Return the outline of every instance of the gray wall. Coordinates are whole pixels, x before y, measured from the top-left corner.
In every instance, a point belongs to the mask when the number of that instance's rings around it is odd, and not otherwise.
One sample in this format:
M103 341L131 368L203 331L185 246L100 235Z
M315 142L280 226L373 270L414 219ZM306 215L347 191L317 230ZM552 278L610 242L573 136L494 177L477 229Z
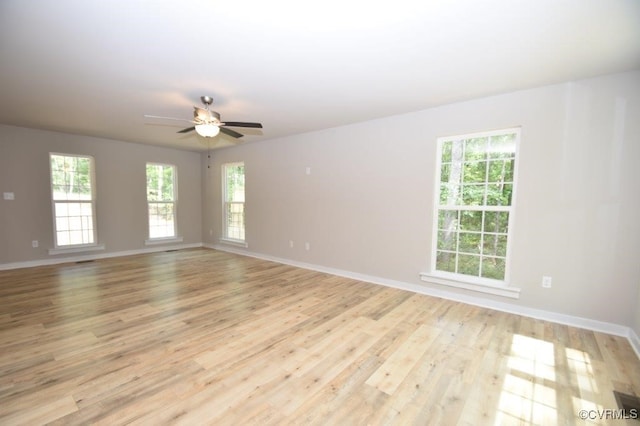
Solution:
M146 179L145 162L159 162L177 165L178 173L178 231L186 244L202 242L202 220L200 155L197 153L89 137L0 125L0 192L15 192L15 201L0 200L0 263L25 262L65 257L65 255L50 256L47 251L53 247L53 229L49 167L49 152L89 155L95 158L96 180L96 204L98 243L105 244L105 251L91 254L99 254L146 249L144 242L148 235L147 226ZM39 248L32 248L31 240L39 240Z
M640 71L527 90L326 130L214 151L209 170L204 156L204 242L217 245L221 232L220 164L227 162L245 161L247 185L246 218L248 250L260 254L424 286L437 286L420 281L418 273L428 271L429 264L437 137L511 127L522 126L511 285L522 288L520 300L513 302L528 307L634 327L640 335L638 312L640 265L639 224L640 198ZM553 288L544 290L540 284L542 275L553 276ZM306 241L311 244L311 251L303 249Z

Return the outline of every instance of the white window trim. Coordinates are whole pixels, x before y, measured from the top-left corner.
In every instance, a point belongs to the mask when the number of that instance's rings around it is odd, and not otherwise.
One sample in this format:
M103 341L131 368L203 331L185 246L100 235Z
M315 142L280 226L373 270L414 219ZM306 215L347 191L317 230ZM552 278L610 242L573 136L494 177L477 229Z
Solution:
M227 244L239 247L247 248L248 247L248 243L244 240L242 240L234 239L230 238L223 237L219 239L219 243Z
M450 277L438 271L433 273L428 273L424 272L420 273L420 279L425 282L437 284L445 286L464 289L489 294L517 299L519 298L521 289L507 285L501 281L496 281L496 284L484 283L469 281L464 281L457 277L459 276L452 273Z
M56 255L67 254L80 253L92 251L98 251L105 250L105 244L81 244L83 245L63 246L59 248L49 249L48 251L49 255Z
M226 180L226 167L232 167L238 165L244 166L244 161L235 161L237 162L224 163L221 170L222 176L222 225L222 231L224 235L219 240L219 242L240 247L248 247L246 240L246 223L244 223L245 229L244 228L245 239L241 239L231 238L227 236L227 200L226 187L227 189ZM244 207L243 209L246 213L246 201L242 203Z
M420 279L425 282L500 296L518 299L520 294L520 288L511 286L510 281L513 233L515 218L516 197L518 192L516 188L518 180L521 132L521 127L512 127L503 129L437 138L437 149L434 184L433 212L430 271L420 273ZM437 255L438 217L440 194L440 178L442 158L442 141L449 140L478 138L509 132L516 133L516 154L514 162L514 168L512 202L509 211L509 227L507 231L507 250L505 256L505 280L496 280L439 271L435 269Z
M147 193L147 235L148 237L145 241L145 245L152 245L169 243L174 242L178 243L183 241L183 237L179 236L178 229L178 185L177 166L173 164L154 162L147 162L145 165L145 181L146 183L146 168L148 165L161 166L167 166L172 167L174 171L173 176L173 201L149 201L148 196L148 188L145 183L145 187ZM158 204L160 203L169 204L173 204L174 208L173 209L174 220L173 227L173 236L165 237L158 237L152 238L150 235L150 226L149 207L150 203Z
M78 253L86 251L100 250L104 250L104 245L98 243L96 212L97 186L95 180L95 160L93 156L80 154L71 154L56 152L49 152L49 169L50 191L53 225L53 238L54 248L49 250L49 255L53 255L71 253ZM90 158L91 170L90 174L91 180L91 200L54 200L53 176L51 162L51 156L56 156ZM92 212L92 224L93 242L85 244L63 245L58 245L57 226L57 218L55 208L56 202L63 202L74 203L82 202L91 204Z
M145 245L148 246L160 245L167 244L178 243L182 243L183 241L183 237L179 236L175 237L161 237L150 239L146 239L145 241Z

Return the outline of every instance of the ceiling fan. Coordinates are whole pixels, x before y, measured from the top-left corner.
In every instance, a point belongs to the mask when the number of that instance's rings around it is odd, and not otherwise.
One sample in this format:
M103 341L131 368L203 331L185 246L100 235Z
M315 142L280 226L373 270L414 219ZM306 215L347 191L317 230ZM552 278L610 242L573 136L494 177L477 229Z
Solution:
M201 108L194 105L194 120L189 120L170 117L166 117L151 115L145 115L146 118L151 118L166 119L190 122L195 125L181 130L176 133L188 133L195 130L200 135L204 137L215 137L220 132L235 138L239 138L244 135L226 127L229 126L234 127L257 128L262 128L262 123L246 122L240 122L222 121L219 113L210 109L210 106L213 102L213 98L205 95L200 98L205 107Z

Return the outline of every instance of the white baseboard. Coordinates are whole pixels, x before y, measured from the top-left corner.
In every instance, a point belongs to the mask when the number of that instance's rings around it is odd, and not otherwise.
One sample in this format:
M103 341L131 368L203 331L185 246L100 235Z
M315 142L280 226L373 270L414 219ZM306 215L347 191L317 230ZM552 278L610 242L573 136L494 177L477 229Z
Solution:
M153 247L142 249L122 251L106 253L91 254L67 257L60 257L30 261L9 263L0 264L0 270L6 270L42 266L65 263L69 263L92 260L133 255L181 249L202 247L203 243L193 243L189 244L169 244L162 246L158 245Z
M640 340L638 336L633 329L629 328L629 335L627 336L630 343L632 347L635 351L639 359L640 357Z
M212 245L204 244L205 247L289 265L316 271L381 285L460 302L481 307L571 326L623 337L627 338L640 359L640 340L630 327L601 321L516 305L511 303L500 302L466 294L461 294L415 284L393 280L342 270L271 256L218 244Z

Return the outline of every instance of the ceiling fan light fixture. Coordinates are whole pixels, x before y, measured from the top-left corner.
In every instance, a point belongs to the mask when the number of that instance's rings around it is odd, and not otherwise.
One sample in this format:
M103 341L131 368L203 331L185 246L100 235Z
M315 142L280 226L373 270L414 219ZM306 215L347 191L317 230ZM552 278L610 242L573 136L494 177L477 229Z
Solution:
M213 124L196 124L195 127L196 132L201 136L206 137L215 137L220 132L220 128L217 125Z

